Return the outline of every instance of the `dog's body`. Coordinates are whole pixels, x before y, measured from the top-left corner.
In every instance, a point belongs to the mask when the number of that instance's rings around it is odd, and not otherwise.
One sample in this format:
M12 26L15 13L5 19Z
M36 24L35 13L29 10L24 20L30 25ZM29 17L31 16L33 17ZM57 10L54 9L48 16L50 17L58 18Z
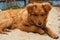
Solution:
M8 13L9 12L1 11L0 14L0 33L5 33L2 31L6 31L4 30L8 28L6 27L9 27L12 22L12 20L10 19L12 19Z
M6 10L5 13L8 13L6 14L7 15L7 21L8 21L8 24L5 24L6 22L3 22L4 25L2 25L2 27L0 27L0 33L3 29L6 28L11 25L13 29L14 27L19 29L23 31L26 31L26 32L36 32L40 34L44 34L45 32L50 35L51 37L53 37L53 38L58 38L58 36L50 30L48 27L46 27L46 23L48 22L46 21L47 20L47 16L48 16L49 11L51 10L51 5L49 3L34 3L34 4L29 4L28 6L26 6L26 8L23 9L18 11L17 10L13 10L11 9L11 10ZM0 18L1 20L5 20L5 19L2 19ZM5 26L5 25L8 25L8 26ZM2 13L4 13L4 11ZM10 20L12 20L10 21ZM8 15L9 15L9 16ZM8 20L9 19L9 20ZM1 26L1 25L0 25ZM2 29L1 29L2 28ZM3 33L3 32L2 32Z

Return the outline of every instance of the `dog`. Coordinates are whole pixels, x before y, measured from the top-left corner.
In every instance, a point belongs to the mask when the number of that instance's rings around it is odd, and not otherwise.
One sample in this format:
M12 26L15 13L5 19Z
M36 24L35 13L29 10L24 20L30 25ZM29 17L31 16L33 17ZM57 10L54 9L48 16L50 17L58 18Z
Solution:
M51 4L47 2L47 3L33 3L33 4L31 3L26 6L24 9L19 10L18 11L14 9L14 10L11 9L11 10L7 10L5 11L7 14L6 15L10 18L7 18L7 19L10 19L10 20L6 20L9 21L8 24L4 24L4 23L6 23L5 21L3 24L5 25L8 25L8 26L6 27L6 26L4 26L2 25L2 27L0 27L0 29L1 31L0 32L3 30L4 28L11 27L13 29L13 28L16 28L22 30L22 31L26 31L26 32L35 32L41 34L47 33L50 36L53 38L57 39L59 36L53 32L52 31L50 28L46 27L47 19L50 10L51 10L52 7ZM5 19L2 19L2 20L5 20ZM8 15L10 15L8 16ZM4 31L2 33L4 32ZM4 13L4 12L3 13ZM10 16L10 17L9 17ZM11 21L10 21L11 20ZM9 24L9 25L8 24ZM1 29L2 28L2 29Z

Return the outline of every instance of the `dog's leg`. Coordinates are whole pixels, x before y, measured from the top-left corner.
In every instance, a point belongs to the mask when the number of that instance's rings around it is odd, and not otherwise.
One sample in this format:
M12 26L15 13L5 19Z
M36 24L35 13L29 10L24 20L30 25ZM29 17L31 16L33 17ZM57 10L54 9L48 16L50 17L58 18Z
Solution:
M35 32L36 29L38 29L34 26L29 26L24 28L27 28L25 30L28 32Z
M7 28L4 28L3 31L5 32L9 32L11 31Z
M59 36L53 32L52 31L50 28L46 27L43 28L48 35L55 39L59 38Z
M43 30L40 28L39 28L35 31L38 33L42 35L43 34L45 34L44 30Z
M2 34L6 34L3 30L3 28L0 28L0 33Z
M28 25L24 25L20 24L17 28L23 31L30 32L36 32L34 31L38 28L37 27Z

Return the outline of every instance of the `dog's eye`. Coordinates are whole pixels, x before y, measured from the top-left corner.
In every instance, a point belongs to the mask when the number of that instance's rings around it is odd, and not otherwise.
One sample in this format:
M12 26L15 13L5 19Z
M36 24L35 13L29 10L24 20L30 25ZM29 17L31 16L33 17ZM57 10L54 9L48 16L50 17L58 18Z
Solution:
M34 14L34 16L39 16L36 14Z
M44 14L41 14L41 16L44 16Z

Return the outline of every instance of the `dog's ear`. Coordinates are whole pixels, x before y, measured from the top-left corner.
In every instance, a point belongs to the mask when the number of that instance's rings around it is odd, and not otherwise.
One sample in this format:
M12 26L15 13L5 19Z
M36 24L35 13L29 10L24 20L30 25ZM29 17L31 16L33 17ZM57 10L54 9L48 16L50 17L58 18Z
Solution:
M35 10L36 6L37 5L31 5L27 6L27 10L30 14L31 13Z
M46 12L49 12L51 9L52 8L51 3L47 2L48 3L44 3L42 4L43 8Z

